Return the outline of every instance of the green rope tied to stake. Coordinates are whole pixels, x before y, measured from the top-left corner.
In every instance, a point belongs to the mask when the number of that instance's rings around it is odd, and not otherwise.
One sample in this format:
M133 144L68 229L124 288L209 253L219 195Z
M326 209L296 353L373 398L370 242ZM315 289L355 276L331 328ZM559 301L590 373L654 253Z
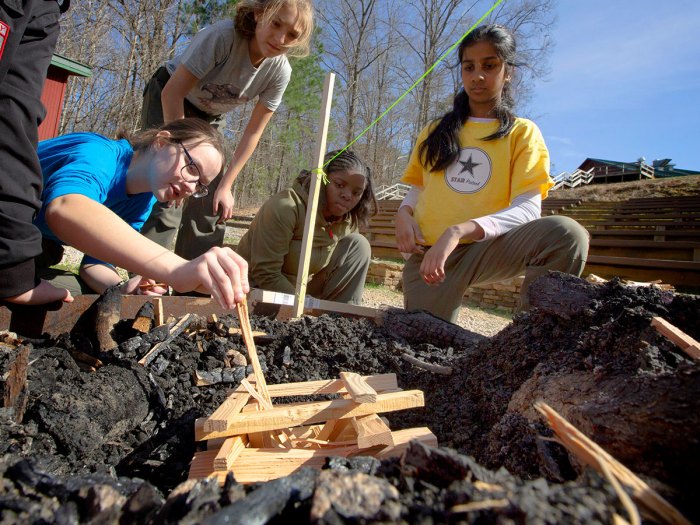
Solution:
M329 180L327 175L323 168L316 168L311 170L311 173L314 174L321 175L321 180L322 178L323 183L327 185L329 182ZM325 167L328 163L327 163L323 166Z
M486 13L483 14L447 51L441 55L433 65L401 95L378 117L347 145L331 159L323 165L324 169L331 162L350 147L373 127L378 122L383 118L406 96L435 69L435 67L456 49L459 45L475 28L479 26L486 17L492 13L495 8L506 0L497 0ZM328 182L324 172L324 182Z

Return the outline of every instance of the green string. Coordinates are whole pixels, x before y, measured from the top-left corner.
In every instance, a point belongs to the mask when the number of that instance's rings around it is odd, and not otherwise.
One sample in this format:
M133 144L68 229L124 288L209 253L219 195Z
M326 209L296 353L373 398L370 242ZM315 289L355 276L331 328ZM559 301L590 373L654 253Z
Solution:
M486 13L485 13L442 55L436 61L419 79L414 82L412 86L401 95L389 107L346 146L333 157L323 165L324 169L331 162L349 148L366 133L378 122L383 118L406 96L435 69L439 63L443 61L447 56L451 54L454 49L458 47L461 42L497 7L505 0L497 0Z
M311 174L316 174L321 176L323 183L327 185L329 181L328 177L325 171L321 168L316 168L311 170Z

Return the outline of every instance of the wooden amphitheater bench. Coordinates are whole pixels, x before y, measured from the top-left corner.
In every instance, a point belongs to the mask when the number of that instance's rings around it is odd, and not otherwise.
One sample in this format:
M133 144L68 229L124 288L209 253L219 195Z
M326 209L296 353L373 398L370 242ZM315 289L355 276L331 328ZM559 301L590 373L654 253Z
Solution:
M584 273L594 273L603 277L612 277L616 276L637 281L651 281L660 280L678 287L690 288L694 290L700 290L700 261L686 261L630 257L619 257L596 255L589 254Z

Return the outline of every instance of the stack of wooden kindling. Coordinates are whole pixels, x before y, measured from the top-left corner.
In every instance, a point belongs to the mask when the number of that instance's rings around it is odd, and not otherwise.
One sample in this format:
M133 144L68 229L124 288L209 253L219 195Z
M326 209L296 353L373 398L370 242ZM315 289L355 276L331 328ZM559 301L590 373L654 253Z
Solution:
M215 476L222 484L228 472L232 472L238 482L247 483L271 480L288 475L304 466L322 467L329 456L370 455L379 458L401 455L410 441L416 439L428 445L437 446L437 440L427 427L395 431L391 431L381 413L424 406L423 392L416 390L404 391L399 389L394 373L363 377L353 373L342 372L340 379L303 382L266 386L270 398L339 394L338 399L272 405L261 396L253 385L254 375L243 382L211 416L197 421L195 429L197 441L207 440L207 450L195 454L190 470L190 478Z

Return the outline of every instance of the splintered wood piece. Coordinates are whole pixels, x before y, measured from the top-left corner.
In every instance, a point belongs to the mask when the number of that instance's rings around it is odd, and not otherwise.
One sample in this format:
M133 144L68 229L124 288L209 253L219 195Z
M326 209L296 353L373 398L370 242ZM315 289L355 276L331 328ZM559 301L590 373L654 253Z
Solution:
M346 457L357 455L367 455L367 450L361 450L354 446L326 449L308 449L304 448L286 449L273 449L245 448L230 468L239 483L252 483L272 480L291 474L302 467L309 466L321 469L325 464L328 455ZM386 447L371 454L381 459L400 456L406 451L411 440L417 440L428 446L437 446L437 440L428 428L413 428L393 432L394 446ZM213 471L213 461L217 454L216 450L196 452L190 467L189 478L204 478L214 475L220 484L224 483L227 471Z
M202 418L196 421L195 430L196 440L202 440L254 432L282 429L303 424L311 424L323 422L334 419L342 419L373 414L420 407L424 406L424 399L423 392L418 390L411 390L398 392L378 394L376 403L366 403L358 404L351 400L340 399L307 403L299 403L281 406L276 406L270 410L263 410L259 412L242 412L230 418L225 431L209 432L204 431L204 424Z
M660 317L652 317L651 325L656 328L657 331L679 347L680 348L693 359L700 360L700 343L685 333L681 330L664 319Z
M162 297L154 297L153 301L155 312L155 322L156 326L160 326L164 324L165 320Z
M333 380L320 380L272 385L268 385L268 392L272 398L281 397L314 395L337 394L341 394L348 393L344 382L340 379ZM367 376L361 376L366 383L377 392L395 391L399 390L396 375L392 373Z
M357 434L357 444L360 449L364 449L379 445L394 446L391 430L381 418L375 414L350 419Z
M257 400L261 407L265 409L270 409L274 407L268 400L264 399L262 395L258 393L253 385L247 379L243 379L240 384L246 389L251 396Z
M224 440L213 461L213 469L219 471L227 471L233 463L240 455L248 443L248 439L243 436L235 436Z
M244 341L255 376L256 389L267 402L272 403L269 395L264 375L262 371L252 334L252 329L250 324L247 301L244 297L244 300L236 304L237 311Z
M316 438L317 440L324 441L337 441L340 435L344 434L349 426L352 430L351 422L352 418L345 419L329 420L321 429ZM356 440L356 435L350 436Z
M689 521L675 508L637 476L593 441L586 436L548 405L543 402L537 402L534 407L546 417L549 424L563 445L579 460L605 475L605 470L609 470L611 474L632 491L632 496L644 515L657 522L678 525L690 525Z
M357 403L375 403L377 400L377 391L369 385L360 375L352 372L340 372L340 377L345 385L346 389L352 398Z
M251 396L247 393L239 392L233 392L208 418L203 418L203 431L208 432L226 431L229 419L233 416L239 413L248 402Z

